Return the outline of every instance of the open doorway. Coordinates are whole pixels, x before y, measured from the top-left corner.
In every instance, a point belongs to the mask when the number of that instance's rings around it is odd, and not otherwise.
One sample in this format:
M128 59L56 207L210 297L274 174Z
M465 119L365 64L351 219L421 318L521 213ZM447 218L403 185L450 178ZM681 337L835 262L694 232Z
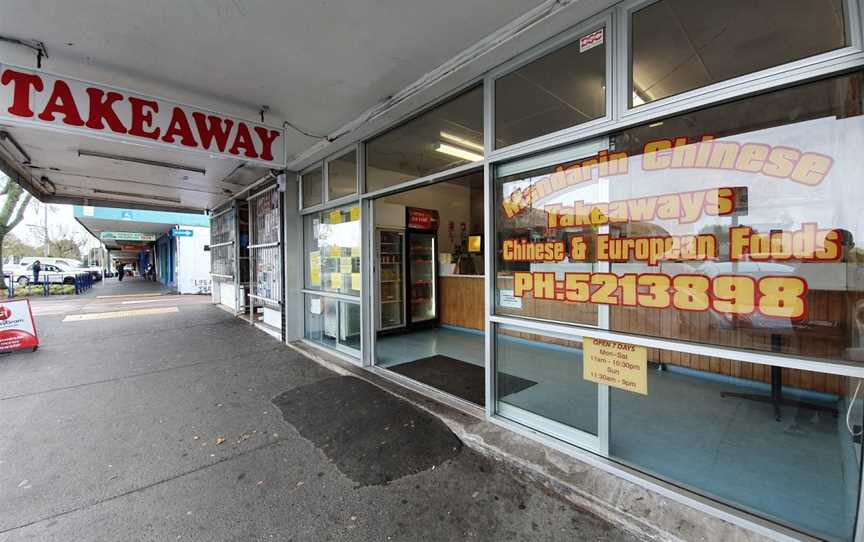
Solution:
M483 172L477 171L459 177L377 199L374 203L374 231L376 303L375 320L376 330L375 365L475 404L483 406L485 399L484 343L484 267L483 263L484 199Z

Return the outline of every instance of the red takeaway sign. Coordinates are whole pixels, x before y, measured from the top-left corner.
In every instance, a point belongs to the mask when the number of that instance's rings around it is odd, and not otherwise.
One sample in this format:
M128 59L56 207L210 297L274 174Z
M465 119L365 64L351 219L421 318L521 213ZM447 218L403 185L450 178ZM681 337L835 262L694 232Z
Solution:
M286 159L284 129L273 127L146 95L35 70L0 64L0 121L15 125L39 127L54 130L200 152L248 161L279 168L284 167Z

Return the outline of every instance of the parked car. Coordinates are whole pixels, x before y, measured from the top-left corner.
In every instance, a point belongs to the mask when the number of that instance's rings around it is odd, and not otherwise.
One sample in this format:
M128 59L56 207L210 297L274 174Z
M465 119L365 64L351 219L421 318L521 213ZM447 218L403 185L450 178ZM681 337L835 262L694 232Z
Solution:
M55 265L42 263L39 278L39 284L43 283L47 279L50 284L75 284L75 278L77 273L87 272ZM18 286L27 286L33 281L34 277L32 268L33 262L26 266L20 266L15 270L4 270L7 276L4 279L4 283L8 286L10 275Z
M78 272L89 272L95 281L100 281L103 277L103 270L98 266L87 266L79 260L72 258L48 257L34 257L28 256L20 259L17 269L13 268L7 270L4 265L4 272L14 271L18 274L22 274L27 267L32 265L36 260L40 261L44 268L45 265L53 265Z

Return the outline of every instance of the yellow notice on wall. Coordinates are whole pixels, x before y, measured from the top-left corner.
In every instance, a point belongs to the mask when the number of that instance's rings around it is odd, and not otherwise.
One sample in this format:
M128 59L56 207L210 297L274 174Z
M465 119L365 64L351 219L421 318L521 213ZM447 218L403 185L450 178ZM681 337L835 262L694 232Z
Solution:
M360 257L361 255L361 248L358 246L353 246L355 247L351 247L351 257Z
M320 275L321 267L321 257L319 251L312 251L309 253L310 263L310 282L312 286L321 286L321 273Z
M361 291L361 277L360 273L351 273L351 289L357 291Z
M342 222L342 215L340 210L332 210L329 215L331 225L332 224L338 224Z
M342 288L342 274L333 272L335 273L330 273L330 284L331 288L337 289L337 290Z
M344 256L340 258L340 273L352 273L352 258Z
M350 209L350 219L351 221L355 221L360 220L360 210L359 206L355 206Z
M330 247L330 251L329 253L331 257L340 257L341 255L341 247L337 245L334 245Z
M590 381L607 385L627 391L647 395L647 351L645 347L612 341L590 338L583 339L583 379Z

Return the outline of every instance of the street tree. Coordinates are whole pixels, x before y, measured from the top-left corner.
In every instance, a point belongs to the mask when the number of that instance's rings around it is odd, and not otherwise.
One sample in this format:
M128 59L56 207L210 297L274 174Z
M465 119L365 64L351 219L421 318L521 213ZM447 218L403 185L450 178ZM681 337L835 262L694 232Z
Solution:
M32 200L31 194L26 191L18 184L13 181L6 175L0 173L0 198L2 198L2 202L0 202L0 277L3 277L3 242L8 234L21 222L24 217L24 212Z

